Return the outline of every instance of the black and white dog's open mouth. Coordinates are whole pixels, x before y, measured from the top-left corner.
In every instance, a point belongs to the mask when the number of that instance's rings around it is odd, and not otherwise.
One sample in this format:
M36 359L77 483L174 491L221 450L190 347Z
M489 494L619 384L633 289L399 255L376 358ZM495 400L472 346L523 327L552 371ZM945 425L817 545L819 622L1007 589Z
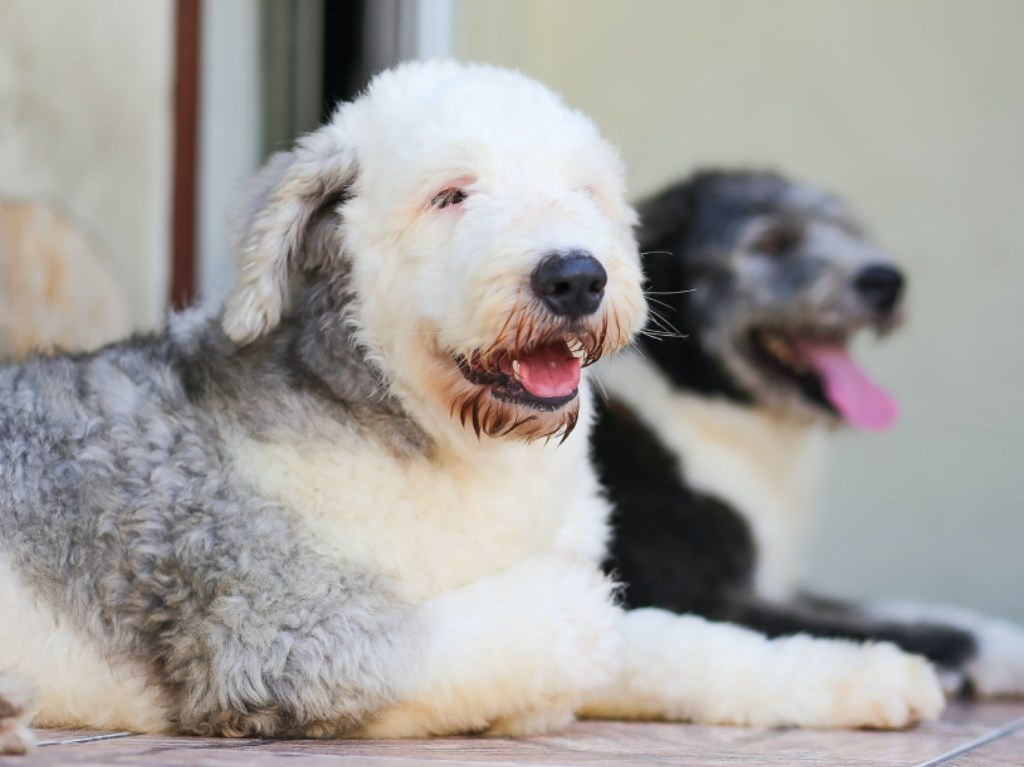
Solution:
M582 367L587 361L584 349L580 341L567 337L520 350L502 350L489 354L486 359L480 352L455 357L464 378L477 385L488 386L493 397L503 401L542 410L554 411L573 401L578 395Z
M747 336L752 358L757 364L775 375L792 381L806 397L841 417L852 425L869 430L882 430L891 426L898 418L898 407L894 399L868 376L854 359L849 349L849 334L842 332L824 334L815 330L800 331L757 328L750 331Z

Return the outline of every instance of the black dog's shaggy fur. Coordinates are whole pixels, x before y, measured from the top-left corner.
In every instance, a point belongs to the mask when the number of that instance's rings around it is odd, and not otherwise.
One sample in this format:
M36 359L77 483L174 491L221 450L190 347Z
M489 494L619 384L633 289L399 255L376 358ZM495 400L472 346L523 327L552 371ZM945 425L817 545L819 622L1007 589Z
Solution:
M705 172L677 184L641 204L641 243L650 294L658 316L638 345L646 365L654 366L675 394L733 403L751 412L775 412L785 421L834 422L838 414L817 378L803 369L786 377L755 368L747 337L765 326L786 327L797 335L821 333L815 314L835 306L801 307L801 295L828 280L855 281L862 266L851 256L809 251L811 225L821 221L845 231L854 247L865 236L836 199L771 173ZM613 553L607 567L626 584L625 599L630 607L654 606L741 624L774 636L800 633L857 640L889 640L944 667L958 670L977 653L971 632L943 625L877 620L856 606L793 593L788 599L769 599L758 593L755 577L761 543L748 521L748 511L710 493L697 492L687 480L688 455L679 454L668 445L663 430L671 427L642 418L612 386L608 389L594 437L594 455L617 512ZM739 258L770 260L773 284L738 289L735 264ZM824 330L843 336L866 324L884 330L894 321L895 305L868 318L852 320ZM845 262L844 272L823 273L838 261ZM840 284L831 295L845 295Z

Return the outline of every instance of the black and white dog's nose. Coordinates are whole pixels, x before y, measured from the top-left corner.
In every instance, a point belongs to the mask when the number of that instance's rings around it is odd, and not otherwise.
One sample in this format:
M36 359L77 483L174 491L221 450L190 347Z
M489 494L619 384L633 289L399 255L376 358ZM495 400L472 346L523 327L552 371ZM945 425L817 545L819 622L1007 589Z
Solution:
M601 264L591 255L584 251L574 251L567 253L556 253L545 256L531 274L531 285L534 292L555 315L568 317L574 319L594 313L601 304L607 280L607 273Z
M902 293L904 282L904 278L900 271L887 265L872 265L863 269L854 279L854 285L857 291L866 304L879 314L886 315L890 314L898 303Z

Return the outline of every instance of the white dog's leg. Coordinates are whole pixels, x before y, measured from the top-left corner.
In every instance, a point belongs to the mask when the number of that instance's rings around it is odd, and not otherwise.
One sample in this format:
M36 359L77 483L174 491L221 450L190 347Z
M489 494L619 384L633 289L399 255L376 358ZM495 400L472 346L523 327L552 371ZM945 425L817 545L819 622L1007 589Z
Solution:
M964 609L945 606L908 603L882 603L862 605L862 612L872 616L894 620L943 624L969 632L977 642L976 656L964 666L963 672L975 693L984 697L1024 697L1024 627L1009 621L985 617Z
M801 635L771 640L749 629L654 609L627 611L620 626L626 643L622 673L616 682L582 709L584 717L681 720L712 724L769 726L898 728L939 716L945 702L936 674L926 660L904 653L891 644L858 644L844 641L817 639Z
M410 682L402 703L382 713L363 733L368 737L407 737L486 731L496 734L530 734L566 725L583 699L613 680L621 652L616 626L621 611L611 603L611 585L593 566L543 558L527 562L427 602L422 609L426 647L420 676Z
M25 678L12 674L0 673L0 754L24 754L34 746L34 740L28 728L33 712L34 700L30 685Z

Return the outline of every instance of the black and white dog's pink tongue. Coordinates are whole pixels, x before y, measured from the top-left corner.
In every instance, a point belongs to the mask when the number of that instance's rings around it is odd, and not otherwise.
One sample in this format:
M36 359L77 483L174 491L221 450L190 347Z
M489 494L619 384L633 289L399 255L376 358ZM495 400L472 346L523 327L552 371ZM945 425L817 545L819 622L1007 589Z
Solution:
M883 389L867 377L843 345L801 342L796 346L807 363L814 367L822 379L827 398L848 423L861 428L873 430L883 430L893 425L898 417L899 410L896 401Z
M536 397L547 399L568 396L578 388L581 376L580 360L573 356L564 342L539 348L518 358L520 382L524 389Z

